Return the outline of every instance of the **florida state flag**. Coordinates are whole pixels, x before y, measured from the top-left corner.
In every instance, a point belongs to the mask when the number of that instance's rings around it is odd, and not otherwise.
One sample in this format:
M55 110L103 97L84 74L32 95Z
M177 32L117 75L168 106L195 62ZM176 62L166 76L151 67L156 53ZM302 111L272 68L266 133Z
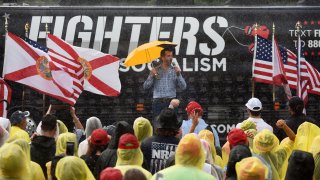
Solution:
M69 73L65 70L54 65L50 57L47 52L48 49L37 44L30 44L25 41L19 37L9 32L6 36L5 49L5 54L3 70L3 75L4 79L14 81L28 86L32 88L45 94L65 102L73 106L76 102L77 98L74 93L75 93L73 79Z
M84 78L85 76L84 85L84 90L97 94L107 96L119 96L121 89L121 83L119 77L119 58L116 57L109 54L105 54L99 51L92 49L84 48L73 46L69 44L61 39L49 33L47 41L47 45L49 49L49 54L51 51L60 54L68 59L73 59L75 63L80 63L84 71Z

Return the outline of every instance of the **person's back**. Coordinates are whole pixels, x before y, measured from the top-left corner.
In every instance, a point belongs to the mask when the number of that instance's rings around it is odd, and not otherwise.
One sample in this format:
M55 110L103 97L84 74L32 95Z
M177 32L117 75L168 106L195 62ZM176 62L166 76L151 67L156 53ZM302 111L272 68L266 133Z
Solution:
M202 147L200 140L196 134L188 134L183 137L179 143L175 155L175 161L176 165L170 167L160 171L155 174L152 179L158 180L156 179L169 180L181 180L179 179L188 180L199 180L197 179L205 180L209 179L211 180L215 179L213 176L207 173L202 170L205 162L205 153Z
M107 148L107 149L104 150L101 155L97 161L95 170L94 174L97 179L99 178L99 176L100 172L104 169L108 167L113 167L116 165L117 157L117 151L119 140L122 134L129 133L134 134L134 131L132 127L127 122L123 121L120 121L116 123L115 132L114 137L113 135Z
M52 160L52 159L55 155L56 149L56 143L54 138L56 131L57 123L57 119L55 116L51 115L45 115L42 119L42 123L41 127L43 133L38 136L36 136L32 139L30 152L31 154L31 160L39 164L41 167L45 176L46 178L47 176L46 163Z
M146 139L141 143L141 149L143 153L145 161L147 162L149 168L148 170L153 174L165 168L166 161L171 155L175 153L176 148L179 142L179 139L175 137L178 134L179 128L182 125L178 121L174 110L168 108L163 110L160 114L158 119L156 121L156 135Z

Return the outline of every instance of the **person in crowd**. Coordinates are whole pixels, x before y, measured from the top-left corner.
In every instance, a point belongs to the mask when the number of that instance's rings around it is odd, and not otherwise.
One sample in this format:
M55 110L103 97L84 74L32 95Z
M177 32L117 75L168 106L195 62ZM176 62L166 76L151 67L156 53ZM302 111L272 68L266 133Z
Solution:
M95 179L91 172L84 161L82 159L75 156L65 156L67 157L62 158L57 164L55 172L55 176L56 176L58 180L95 180Z
M190 133L183 137L180 142L176 150L175 157L175 165L168 168L162 170L153 175L152 179L157 180L157 179L168 180L168 179L173 180L178 180L182 179L187 180L196 180L200 179L205 180L214 180L215 178L211 175L207 173L202 170L205 162L205 154L200 140L195 133Z
M117 153L118 157L117 162L115 168L120 170L121 171L123 175L130 169L137 169L141 171L147 178L147 179L151 179L152 176L150 172L149 172L143 168L142 169L143 159L143 155L140 148L140 144L136 136L132 135L134 134L127 133L127 134L122 135L119 141L119 143Z
M227 137L227 141L222 148L222 167L223 167L227 164L230 152L232 149L234 147L238 145L244 145L249 146L249 142L247 136L243 130L237 128L233 128L228 134Z
M149 120L145 118L141 117L138 117L134 122L133 127L135 135L138 139L140 143L141 142L145 139L151 137L153 134L153 129Z
M281 177L281 172L284 162L290 154L293 148L295 137L295 135L291 129L287 126L285 121L283 120L278 120L276 124L278 128L280 128L284 130L288 137L282 141L280 145L279 146L279 141L277 137L271 132L268 130L263 130L257 134L254 138L253 145L254 153L258 155L264 159L271 167L272 173L272 179L275 180L279 180Z
M134 131L131 125L124 121L120 121L115 124L115 133L112 137L108 146L106 150L103 151L96 164L96 167L94 175L98 180L100 174L102 170L108 167L113 167L116 165L117 159L117 151L120 137L124 134L129 133L134 134Z
M320 152L318 152L318 153L314 155L315 166L314 171L314 179L316 180L320 179Z
M102 128L102 125L100 119L96 117L90 117L88 120L87 118L85 130L86 139L79 144L78 153L79 157L86 154L89 146L89 142L88 138L91 136L92 132L96 129Z
M89 141L89 147L85 155L83 155L80 157L84 160L91 171L93 173L94 173L96 165L96 163L101 154L107 147L109 140L110 140L106 131L101 128L97 129L96 129L92 132L90 137L88 141Z
M31 173L30 166L25 153L23 151L18 145L11 143L5 143L0 149L0 179L8 180L12 179L19 180L31 179Z
M313 180L313 173L315 168L315 164L313 156L311 153L305 151L295 150L290 154L288 167L286 173L285 180L299 180L303 179L304 180Z
M181 123L178 119L176 114L174 110L169 108L164 108L155 122L155 128L156 130L155 135L144 140L141 144L141 149L143 153L146 162L149 168L148 170L153 174L161 170L165 167L166 161L171 155L175 153L179 140L176 136L179 132L180 126L181 128Z
M236 165L236 163L240 161L245 158L253 156L248 146L244 145L236 145L231 151L230 153L229 160L227 164L226 175L226 180L237 180Z
M201 130L206 129L210 130L214 134L215 138L215 146L220 147L220 143L218 134L215 128L211 128L202 118L203 114L203 110L202 106L198 103L194 101L190 101L192 102L189 102L185 110L186 110L188 116L188 120L184 120L182 124L182 136L183 136L189 133L194 133L198 134Z
M21 138L26 140L26 141L30 143L31 141L29 135L25 130L26 130L27 122L27 117L31 114L27 111L18 111L20 110L16 111L11 115L10 120L12 126L11 127L9 138L8 140L12 141L12 140Z
M249 117L247 120L253 121L256 125L256 129L258 133L259 132L265 129L267 129L273 132L273 127L268 124L261 118L262 106L262 105L261 101L257 98L252 98L250 99L249 99L245 106L246 106ZM242 123L238 123L236 126L236 128L240 128Z
M123 180L123 177L121 171L118 169L113 168L109 167L105 169L100 173L100 180Z
M123 180L147 180L147 178L144 174L144 173L137 169L128 169L130 170L126 171L125 176L124 174Z
M246 120L242 122L240 128L241 129L247 134L247 137L249 142L249 146L252 150L253 146L253 139L254 137L257 133L256 127L256 123L250 120ZM253 136L248 136L248 134L250 134Z
M215 164L212 155L211 147L210 145L206 140L202 139L200 139L202 146L204 150L206 159L205 162L203 169L206 172L210 174L216 178L217 179L222 179L223 175L223 171L222 171L221 167Z
M155 121L155 118L160 114L161 110L168 107L172 99L176 97L176 86L185 91L187 85L184 79L181 74L181 70L179 66L172 65L172 61L174 54L173 48L165 47L160 54L161 65L157 67L152 68L148 77L144 83L143 86L144 89L147 90L153 87L153 99L152 103L153 121Z
M304 109L304 103L302 99L300 97L294 96L289 100L288 107L289 107L288 110L290 114L290 116L289 117L285 119L287 126L295 133L297 133L298 127L304 122L310 122L318 126L320 125L319 122L307 116L303 113ZM279 132L275 132L280 141L286 137L286 135L284 131L277 131Z
M7 138L8 140L10 135L11 125L10 120L6 118L0 117L0 148L7 140Z
M48 114L48 115L43 116L41 122L41 134L35 135L32 139L30 148L31 160L39 164L41 167L46 178L47 178L47 174L46 163L52 160L52 159L55 155L56 147L55 137L57 129L57 118L53 115Z
M241 161L236 163L236 167L237 177L238 180L264 180L267 178L268 172L268 168L263 164L259 158L255 157L248 157L241 160Z
M57 164L60 160L66 156L77 156L77 149L78 147L76 134L68 132L66 133L60 134L57 140L56 144L56 148L55 155L50 162L46 163L48 178L52 178L50 179L54 180L58 177L55 177L55 171Z
M320 127L319 127L312 123L308 122L303 122L298 128L295 140L294 147L295 150L309 151L310 152L312 148L313 143L317 136L320 136ZM320 147L319 148L320 150Z
M30 173L31 177L32 180L45 180L45 177L42 169L40 165L33 161L31 161L30 152L30 144L26 141L23 139L18 139L11 142L7 142L10 143L15 144L19 146L23 151L26 156L27 160L29 163L31 171Z
M214 142L215 142L215 138L214 134L210 131L206 129L202 130L201 130L198 135L200 139L204 140L209 143L211 152L211 156L214 164L218 165L218 166L222 167L223 163L222 165L222 159L218 154L217 156L216 148Z

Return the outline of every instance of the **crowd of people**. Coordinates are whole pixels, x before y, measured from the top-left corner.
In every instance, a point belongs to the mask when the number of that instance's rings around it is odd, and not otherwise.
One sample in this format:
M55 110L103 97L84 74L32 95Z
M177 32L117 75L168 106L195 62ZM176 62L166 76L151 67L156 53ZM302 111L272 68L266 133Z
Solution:
M179 105L179 100L173 99L168 107L164 108L153 122L141 117L137 118L132 125L124 121L119 121L104 127L98 117L87 118L84 129L74 110L70 109L75 127L73 132L69 132L63 121L58 120L49 110L38 125L37 131L30 137L26 130L26 118L31 114L26 111L17 111L12 114L9 119L0 118L0 179L21 179L40 180L44 179L73 180L88 180L92 179L109 180L115 180L128 179L132 180L155 179L159 180L174 179L208 179L227 180L240 179L249 180L253 179L262 180L293 180L297 179L314 180L320 179L320 130L318 121L312 119L303 114L303 101L298 97L293 97L288 103L290 115L286 120L279 119L276 124L277 132L261 118L262 104L258 98L251 98L245 105L248 112L249 118L240 123L228 133L227 142L221 146L217 132L208 125L202 117L203 110L200 104L194 101L190 102L185 109L189 120L179 121L176 109Z

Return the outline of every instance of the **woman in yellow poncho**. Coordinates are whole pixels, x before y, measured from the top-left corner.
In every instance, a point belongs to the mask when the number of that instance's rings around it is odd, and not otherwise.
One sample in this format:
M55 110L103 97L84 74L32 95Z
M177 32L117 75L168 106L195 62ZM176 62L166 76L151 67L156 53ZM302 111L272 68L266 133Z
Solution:
M57 164L55 174L58 180L93 180L95 179L91 172L84 161L81 159L77 157L73 156L69 156L62 158Z
M30 179L31 177L30 170L30 166L25 153L24 152L18 145L10 143L8 143L3 145L0 149L0 180L9 180L7 179L23 180Z
M147 178L147 179L151 179L152 176L150 172L149 172L143 168L142 167L143 159L143 155L141 151L139 142L137 138L132 134L128 133L121 136L119 141L117 153L117 160L115 168L120 170L123 176L129 169L137 169L141 171Z
M12 142L7 142L10 143L15 144L19 146L24 152L27 158L27 159L30 163L30 167L32 171L31 172L31 179L34 180L45 180L45 177L43 173L42 169L39 164L35 163L36 162L31 161L30 154L30 146L27 141L26 141L23 139L18 139Z
M214 177L202 171L205 161L205 154L201 143L199 139L196 134L191 133L184 136L180 141L176 150L175 159L175 165L160 171L151 178L154 180L158 179L167 180L199 180L197 179L206 180L214 180Z
M206 141L210 144L211 150L213 161L216 164L221 167L222 167L222 161L221 157L216 154L216 149L214 144L215 138L214 140L214 135L211 131L204 129L206 130L201 130L198 135L200 139L202 139Z
M293 148L294 141L295 137L295 135L292 131L286 124L284 120L278 120L276 125L278 126L276 127L283 129L288 136L289 138L284 139L279 146L279 141L278 139L271 131L267 130L263 130L258 133L254 138L253 145L254 153L255 153L260 156L271 166L272 172L272 179L275 180L280 180L281 176L281 169L283 165L284 162L290 154Z
M153 130L150 121L148 119L141 117L140 117L135 120L133 125L134 133L140 143L145 139L152 136L153 132Z

